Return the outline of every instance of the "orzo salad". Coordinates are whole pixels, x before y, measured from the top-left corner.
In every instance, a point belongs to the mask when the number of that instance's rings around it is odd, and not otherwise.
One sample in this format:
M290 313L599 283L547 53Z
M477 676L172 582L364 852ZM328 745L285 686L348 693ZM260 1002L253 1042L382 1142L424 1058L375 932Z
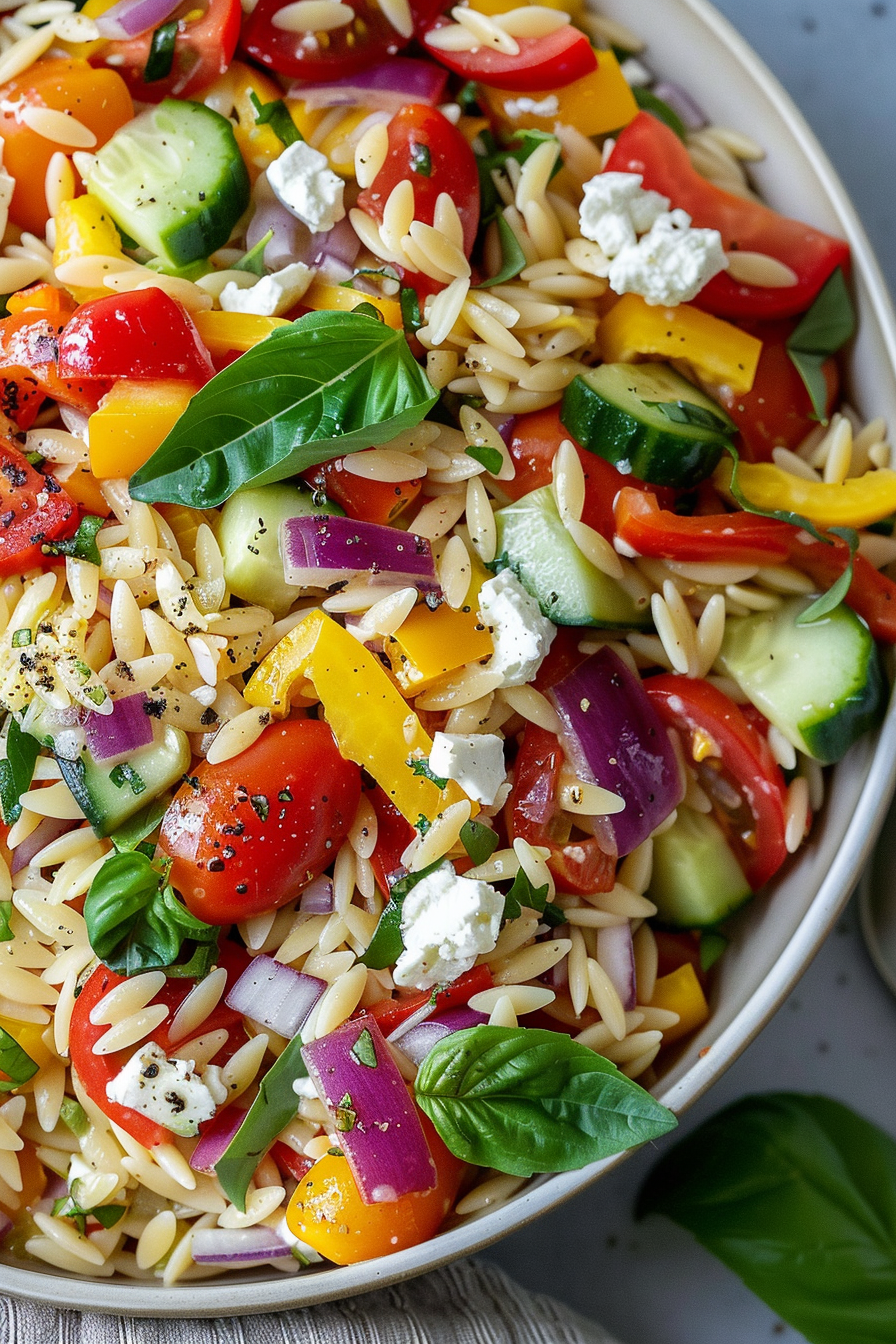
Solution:
M840 395L837 353L853 334L847 244L764 206L748 175L762 148L706 117L691 92L657 80L636 36L583 8L483 0L448 10L437 0L116 0L30 0L0 20L1 407L0 462L0 1240L4 1254L84 1275L188 1281L248 1266L298 1273L403 1250L512 1196L533 1174L573 1169L666 1132L676 1120L649 1092L681 1041L710 1019L710 980L737 914L799 850L823 801L823 771L877 724L886 697L880 647L896 641L891 450L882 420L864 424Z

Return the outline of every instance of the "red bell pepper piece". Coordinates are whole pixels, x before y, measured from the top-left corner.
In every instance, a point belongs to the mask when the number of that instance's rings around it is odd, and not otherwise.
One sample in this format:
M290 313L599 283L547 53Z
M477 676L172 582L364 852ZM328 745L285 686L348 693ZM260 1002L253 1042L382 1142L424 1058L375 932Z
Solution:
M471 997L493 986L492 974L487 966L480 965L463 974L436 995L434 1014L467 1004ZM368 1015L374 1017L384 1036L388 1036L404 1021L432 1000L432 991L430 990L400 998L382 1000L365 1010Z
M789 524L747 513L721 513L713 515L681 516L659 508L655 495L626 487L619 492L615 504L616 536L638 556L687 562L772 565L787 560L796 530Z
M47 308L25 308L0 321L0 410L22 429L28 429L34 422L46 397L90 413L96 410L99 400L109 389L111 383L85 382L77 372L70 380L57 371L59 339L71 310L59 303ZM11 302L21 296L11 296Z
M511 56L483 45L467 51L448 51L431 44L429 38L451 20L443 17L438 20L422 39L428 54L465 80L476 80L495 88L516 91L544 91L563 87L593 72L598 66L598 58L586 34L569 24L541 37L517 39L519 52Z
M644 111L622 130L604 170L641 174L644 189L656 191L670 199L673 208L683 208L691 217L694 226L719 230L725 251L756 251L777 259L796 273L796 284L777 288L740 284L723 272L713 278L698 294L695 305L726 319L769 319L798 314L808 308L837 266L849 270L849 244L799 221L784 216L764 205L729 193L704 179L694 168L684 144L669 127Z
M896 643L896 583L878 570L861 555L855 555L852 580L844 601L866 622L875 639L892 644ZM805 538L807 534L798 534L793 538L788 561L796 568L809 575L821 591L829 589L844 571L848 563L848 546L838 538L832 546Z
M402 876L405 870L401 866L401 856L416 834L414 827L404 818L380 786L374 785L364 791L377 816L377 840L370 860L379 889L387 898L390 891L390 878L397 873Z
M186 380L201 386L214 375L211 358L186 310L162 290L150 288L92 300L80 306L66 325L59 340L58 368L61 378L84 379Z
M8 438L0 435L0 575L21 574L28 569L46 562L41 548L45 543L71 536L78 527L79 512L76 504L55 480L38 472Z

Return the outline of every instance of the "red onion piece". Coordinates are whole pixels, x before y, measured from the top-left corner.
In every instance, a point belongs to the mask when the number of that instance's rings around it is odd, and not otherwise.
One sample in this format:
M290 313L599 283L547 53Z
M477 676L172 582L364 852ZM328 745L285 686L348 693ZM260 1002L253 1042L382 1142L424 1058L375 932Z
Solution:
M371 572L380 584L406 583L431 592L439 588L429 540L392 527L335 516L304 516L285 520L281 525L280 544L286 582L295 585L324 587L350 579L358 573Z
M688 130L697 131L707 124L707 118L702 109L685 89L674 83L663 81L654 85L652 92L675 112Z
M225 995L225 1003L233 1009L290 1039L296 1034L327 987L325 981L296 971L266 955L258 955L249 965Z
M317 1090L340 1127L339 1140L365 1204L393 1202L408 1193L432 1190L436 1183L436 1172L414 1103L375 1020L370 1016L352 1020L303 1048L302 1054Z
M102 615L108 617L111 613L111 606L113 594L111 589L107 585L101 581L98 588L97 611Z
M43 818L35 828L12 852L9 872L13 875L26 868L37 853L53 841L79 825L78 820L67 820L52 818Z
M247 1228L222 1228L218 1227L198 1228L194 1233L191 1245L191 1253L195 1262L203 1264L247 1264L291 1257L290 1247L270 1228L261 1223Z
M564 725L563 740L568 755L580 777L624 798L626 808L610 818L620 858L635 849L668 817L683 799L683 783L671 741L641 682L612 650L605 647L590 657L548 692Z
M625 1011L631 1011L636 1006L636 987L635 964L631 928L631 923L626 923L597 930L597 959L616 989Z
M177 7L180 0L117 0L119 1L94 20L102 37L114 40L132 38L154 29L166 21Z
M394 57L351 76L319 84L294 84L287 93L288 97L301 99L309 110L338 106L362 106L373 110L383 109L394 113L407 104L422 103L434 106L443 100L448 71L432 62L414 58Z
M256 208L246 232L246 245L249 250L269 233L273 234L264 251L265 265L274 272L296 261L319 268L337 283L351 275L360 247L360 240L346 217L329 230L315 235L278 200L266 178L261 176L253 189Z
M299 910L303 913L318 914L331 914L333 910L333 883L331 879L322 875L315 879L303 890L299 906Z
M480 1025L488 1021L487 1015L465 1006L449 1010L445 1013L418 1023L404 1034L398 1046L418 1067L425 1057L440 1040L453 1033Z
M144 710L148 698L144 692L114 700L112 714L100 715L92 711L88 713L84 725L88 751L94 760L110 764L115 760L126 760L137 750L153 741L153 722Z
M202 1129L202 1134L189 1159L189 1165L195 1171L210 1175L215 1175L215 1167L246 1116L247 1111L235 1105L230 1105L220 1112Z

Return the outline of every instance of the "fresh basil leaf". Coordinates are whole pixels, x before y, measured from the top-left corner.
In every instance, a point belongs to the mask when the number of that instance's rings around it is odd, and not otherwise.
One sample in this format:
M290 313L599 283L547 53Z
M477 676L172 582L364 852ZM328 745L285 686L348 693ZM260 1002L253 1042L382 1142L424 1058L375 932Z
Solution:
M32 782L37 758L42 747L38 740L22 730L17 720L10 714L6 739L6 758L0 761L0 814L4 823L9 827L20 817L22 809L19 801L21 794L27 792Z
M372 301L364 301L352 308L352 314L357 315L366 316L372 318L380 324L384 324L384 317L382 312Z
M703 930L700 936L699 953L701 971L707 972L718 961L728 946L728 939L720 933L710 930Z
M124 1206L112 1205L99 1206L87 1209L82 1208L70 1194L55 1200L52 1209L52 1217L64 1217L73 1220L83 1236L86 1230L87 1217L93 1217L105 1228L111 1228L123 1217L127 1210Z
M512 884L505 897L505 904L503 918L509 921L520 917L522 905L541 914L545 909L549 888L547 884L539 888L535 887L521 867L515 877Z
M896 1320L896 1141L839 1102L820 1096L774 1093L745 1098L726 1108L673 1147L651 1171L638 1197L637 1214L663 1213L687 1229L781 1317L815 1344L891 1344Z
M261 125L267 124L285 147L304 139L293 121L286 104L281 98L263 104L253 89L249 96L256 113L256 124Z
M496 221L502 253L502 265L497 275L481 282L478 288L489 288L496 285L506 283L517 276L527 265L526 257L514 233L503 214L499 213L496 217Z
M460 106L465 116L483 116L482 109L478 101L479 87L475 81L470 80L465 83L457 93L455 100Z
M83 516L75 533L71 538L45 543L42 547L43 554L54 556L69 556L84 559L99 567L101 563L101 557L96 541L96 535L105 522L105 518L89 514Z
M648 112L667 125L682 141L686 141L687 131L685 126L681 119L671 106L651 91L643 87L633 86L631 91L639 108Z
M112 853L94 878L86 897L83 911L91 946L95 954L106 966L120 974L129 976L148 969L163 968L171 975L201 975L207 973L215 959L220 929L195 918L182 904L148 857L137 849ZM198 946L184 964L177 965L185 941L194 941Z
M677 1124L675 1116L603 1058L557 1031L482 1025L443 1037L424 1059L415 1082L415 1097L450 1150L461 1159L519 1176L576 1169L664 1134Z
M302 1043L301 1034L296 1034L261 1080L258 1093L246 1115L215 1167L215 1172L226 1195L241 1212L245 1212L245 1201L249 1183L260 1161L281 1130L296 1116L297 1098L292 1086L295 1080L309 1076L301 1053Z
M37 1073L39 1066L22 1048L11 1034L0 1027L0 1074L5 1074L5 1078L0 1075L0 1094L13 1091L25 1083Z
M500 471L503 464L503 459L499 450L488 445L468 445L465 450L467 455L485 467L486 471L493 475L497 475Z
M810 396L816 418L826 423L828 391L823 369L824 361L841 348L854 334L856 323L855 311L842 269L838 267L825 284L809 309L785 343L788 355L799 373Z
M460 838L467 854L475 866L485 863L499 846L500 842L498 835L491 829L480 822L471 820L464 823L460 833Z
M482 223L487 223L494 217L500 218L504 203L496 188L493 176L494 171L505 172L508 158L514 158L521 166L540 145L546 141L558 139L553 134L536 129L522 129L515 132L501 145L496 142L493 135L487 131L482 132L475 141L476 158L480 187L480 218ZM555 175L562 167L562 159L559 154L551 175Z
M448 779L437 776L431 769L428 758L410 758L405 762L415 776L419 776L427 779L436 785L441 791L447 787Z
M13 907L11 901L0 901L0 942L11 941L15 936L11 928L10 923Z
M231 269L235 270L244 271L263 277L267 274L264 258L265 249L275 234L273 229L269 229L247 253L238 261L232 265Z
M365 953L359 960L371 969L385 969L395 963L404 949L400 926L402 908L405 897L422 878L435 871L444 861L440 859L420 871L406 874L392 885L388 901L381 914L372 938Z
M418 293L411 287L403 286L400 291L400 304L403 326L406 334L415 334L423 324Z
M322 311L310 313L274 332L219 373L193 397L188 408L150 460L130 478L131 495L148 503L166 499L204 508L219 504L244 485L258 486L285 479L332 457L378 445L419 424L439 396L410 352L404 334L356 312Z
M152 35L149 53L143 72L143 82L149 83L165 79L172 71L178 28L178 20L171 20L156 28Z
M859 543L858 535L854 529L849 528L831 527L828 532L839 537L846 542L849 548L849 558L846 568L826 593L817 599L796 618L796 625L804 625L813 623L825 616L844 601L852 582L855 558Z
M721 411L718 415L701 406L682 400L674 402L647 401L644 404L656 409L672 422L692 426L727 435L733 434L736 427Z

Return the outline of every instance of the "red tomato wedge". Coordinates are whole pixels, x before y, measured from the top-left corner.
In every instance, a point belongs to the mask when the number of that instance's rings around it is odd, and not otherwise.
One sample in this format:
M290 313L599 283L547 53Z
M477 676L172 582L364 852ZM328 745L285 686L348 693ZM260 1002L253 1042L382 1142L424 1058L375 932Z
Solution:
M354 18L348 23L322 34L278 28L273 21L274 15L283 8L282 0L260 0L252 12L244 18L241 46L246 54L266 68L307 81L330 81L355 74L404 49L416 33L429 26L442 7L440 0L412 0L410 8L414 31L405 34L396 28L379 5L368 0L353 0Z
M135 98L143 102L157 102L167 97L190 98L227 71L239 39L242 12L240 0L211 0L204 13L189 0L184 0L176 14L177 29L170 71L163 77L147 82L144 75L153 39L153 30L127 40L111 41L104 44L90 60L96 66L106 65L116 70L126 82Z
M597 68L598 58L586 34L568 24L545 36L515 39L520 50L517 55L509 55L483 45L468 51L445 51L431 41L432 36L451 21L443 17L422 38L429 55L466 80L476 80L495 88L516 91L544 91L562 87L589 74Z
M43 544L72 535L77 528L79 512L75 503L57 482L37 471L9 439L0 435L0 575L21 574L28 569L46 562L42 550Z

